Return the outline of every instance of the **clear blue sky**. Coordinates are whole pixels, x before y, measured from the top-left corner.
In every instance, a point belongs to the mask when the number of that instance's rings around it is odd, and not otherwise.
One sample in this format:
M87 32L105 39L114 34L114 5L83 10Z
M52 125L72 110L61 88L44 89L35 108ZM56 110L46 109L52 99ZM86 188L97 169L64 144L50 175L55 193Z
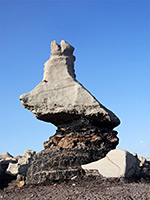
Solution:
M11 1L3 0L1 4L1 54L0 89L0 154L6 151L14 155L23 154L25 150L32 149L38 152L43 149L43 142L55 133L55 127L49 123L45 123L36 119L30 111L24 109L19 100L19 96L24 93L31 91L42 79L43 75L43 66L50 55L50 45L51 41L55 40L59 43L62 39L65 40L75 47L74 55L76 56L75 69L78 80L104 105L115 113L121 119L121 124L117 129L120 142L117 148L124 149L146 157L150 157L150 11L150 1L45 1Z

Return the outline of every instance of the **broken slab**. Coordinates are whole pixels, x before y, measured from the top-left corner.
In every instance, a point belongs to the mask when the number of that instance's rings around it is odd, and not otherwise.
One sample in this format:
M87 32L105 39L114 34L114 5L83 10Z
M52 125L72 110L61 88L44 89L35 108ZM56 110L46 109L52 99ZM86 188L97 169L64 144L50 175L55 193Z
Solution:
M84 170L98 170L100 174L104 177L110 178L113 177L117 178L124 177L128 178L134 176L140 175L139 166L139 160L134 156L127 151L119 149L114 149L116 150L111 150L104 158L94 162L85 165L81 165Z
M28 166L30 162L30 161L36 152L32 150L26 150L24 154L22 156L18 156L17 162L15 163L9 163L8 167L5 173L13 176L16 176L18 174L22 174L20 175L25 176L28 168Z
M6 187L9 187L9 185L13 187L19 182L17 181L22 181L22 179L25 179L27 170L30 162L32 158L36 153L35 151L31 150L26 150L24 154L22 156L18 156L14 157L7 152L6 152L1 155L0 156L0 189L2 189Z

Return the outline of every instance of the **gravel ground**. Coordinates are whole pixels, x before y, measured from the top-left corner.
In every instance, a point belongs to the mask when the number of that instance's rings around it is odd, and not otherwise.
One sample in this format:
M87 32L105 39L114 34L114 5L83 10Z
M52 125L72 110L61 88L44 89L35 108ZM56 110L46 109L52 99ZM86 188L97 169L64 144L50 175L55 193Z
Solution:
M88 180L75 180L64 183L60 183L40 185L26 185L20 188L5 189L0 191L0 199L5 200L46 200L52 199L53 200L116 200L114 199L121 200L150 200L150 181L127 181L115 179L109 180L94 179Z

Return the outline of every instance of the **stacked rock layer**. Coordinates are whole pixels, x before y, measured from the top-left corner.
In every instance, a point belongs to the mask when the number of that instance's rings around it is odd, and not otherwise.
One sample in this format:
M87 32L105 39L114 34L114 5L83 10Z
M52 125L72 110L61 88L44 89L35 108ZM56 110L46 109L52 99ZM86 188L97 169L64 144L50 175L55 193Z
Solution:
M45 63L43 81L29 93L20 96L20 99L24 107L30 110L34 114L36 118L48 122L53 123L57 128L56 134L48 139L50 140L45 142L44 143L45 150L35 155L27 172L27 179L29 183L35 183L44 182L49 176L51 180L56 179L63 175L63 179L66 179L73 174L82 172L80 166L104 157L110 150L115 148L118 143L117 132L112 129L120 124L120 120L116 116L116 115L105 107L82 86L76 79L74 64L75 58L73 55L74 48L69 44L62 40L59 46L54 40L51 44L51 58Z

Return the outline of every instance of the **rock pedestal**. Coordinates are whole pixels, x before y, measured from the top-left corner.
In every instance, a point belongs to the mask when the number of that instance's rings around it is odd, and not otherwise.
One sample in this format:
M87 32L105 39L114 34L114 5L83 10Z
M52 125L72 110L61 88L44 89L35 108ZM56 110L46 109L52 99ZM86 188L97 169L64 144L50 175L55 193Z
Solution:
M54 40L51 44L51 58L45 63L43 81L29 93L20 96L20 99L24 107L30 110L34 114L37 119L52 123L58 128L55 135L49 138L49 141L44 142L45 150L37 154L31 162L31 164L27 173L27 182L32 183L37 183L45 181L49 176L51 180L59 179L59 177L66 179L73 175L81 173L81 165L91 162L104 157L110 150L115 148L118 143L117 132L112 129L121 123L117 116L109 110L100 103L99 103L97 99L76 80L74 65L75 58L73 55L74 48L69 44L62 40L59 46Z

